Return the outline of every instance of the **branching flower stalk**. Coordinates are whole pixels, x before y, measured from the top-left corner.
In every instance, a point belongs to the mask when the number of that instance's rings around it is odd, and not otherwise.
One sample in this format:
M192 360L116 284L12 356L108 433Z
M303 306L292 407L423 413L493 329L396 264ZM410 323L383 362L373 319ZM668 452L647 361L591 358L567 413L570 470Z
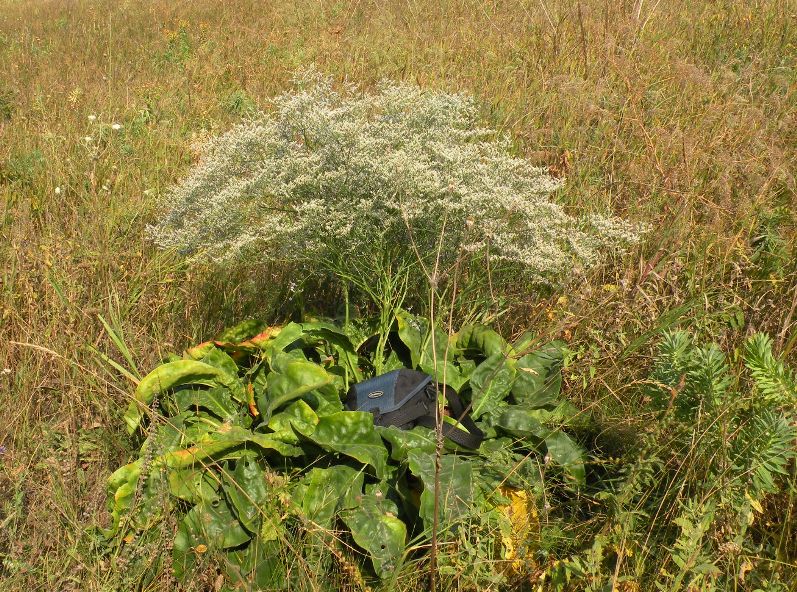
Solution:
M512 154L510 139L480 124L477 101L467 95L423 89L406 83L383 82L370 94L352 85L333 86L332 80L311 69L298 73L295 88L275 98L271 110L238 126L207 144L199 164L165 197L164 216L148 230L153 240L163 248L174 249L191 258L227 265L252 265L265 261L299 262L307 270L346 276L371 298L385 274L407 274L410 287L422 296L425 269L451 270L460 253L489 262L494 290L496 281L531 289L556 285L600 261L605 252L638 242L641 229L620 219L596 215L571 216L549 198L564 182ZM442 272L435 278L440 289L451 279ZM445 223L444 243L437 262L437 243ZM483 280L483 274L471 273L468 281ZM381 307L384 298L376 297L374 304Z

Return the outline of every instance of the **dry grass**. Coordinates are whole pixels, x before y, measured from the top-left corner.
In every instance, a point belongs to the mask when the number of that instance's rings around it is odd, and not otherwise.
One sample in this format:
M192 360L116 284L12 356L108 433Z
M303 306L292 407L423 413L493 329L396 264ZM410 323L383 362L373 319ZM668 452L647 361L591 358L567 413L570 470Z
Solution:
M103 521L104 479L129 453L131 444L122 434L119 410L131 388L120 375L105 373L88 346L114 352L97 316L102 315L122 333L142 372L153 366L161 353L208 335L231 319L259 310L270 316L281 292L266 280L223 278L188 270L152 250L141 230L153 216L156 197L190 166L197 144L285 87L294 68L312 61L334 75L370 84L385 76L475 93L484 100L486 114L518 137L518 150L568 176L565 198L573 207L604 208L653 224L651 242L636 260L548 309L545 323L569 336L580 355L571 380L573 392L589 400L607 392L601 383L581 389L578 368L597 365L607 389L626 376L613 359L636 337L663 324L661 314L685 303L696 327L724 339L729 331L724 315L743 310L747 325L772 331L781 350L793 353L796 291L793 260L758 280L750 274L750 238L766 213L780 206L791 218L779 230L793 239L797 153L797 5L793 2L665 2L574 0L355 2L224 2L0 0L0 370L0 446L0 587L10 590L113 590L115 573L92 556L90 526Z

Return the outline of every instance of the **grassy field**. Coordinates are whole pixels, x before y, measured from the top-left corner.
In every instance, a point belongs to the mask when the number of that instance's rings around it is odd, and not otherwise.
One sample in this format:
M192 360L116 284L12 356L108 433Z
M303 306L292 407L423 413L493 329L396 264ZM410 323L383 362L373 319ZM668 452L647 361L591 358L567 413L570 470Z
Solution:
M626 430L642 429L631 384L648 366L656 332L677 324L732 351L753 331L768 331L781 355L797 361L797 264L794 259L797 153L797 18L796 2L728 2L564 0L349 2L235 0L224 2L0 0L0 515L0 588L6 590L123 590L124 567L101 558L90 527L107 522L104 481L112 470L129 459L133 445L122 429L121 415L133 385L102 362L96 350L122 361L100 319L124 337L138 371L145 374L164 354L209 337L229 323L254 315L272 321L285 314L284 289L265 274L253 277L192 268L155 250L144 237L144 226L157 216L158 197L190 168L203 141L268 103L269 97L285 89L295 68L312 63L337 78L370 85L385 77L474 94L483 102L485 116L517 139L517 151L568 179L561 197L570 208L607 210L652 225L645 246L604 269L592 282L519 310L501 326L507 334L529 327L567 340L574 354L566 377L568 397Z

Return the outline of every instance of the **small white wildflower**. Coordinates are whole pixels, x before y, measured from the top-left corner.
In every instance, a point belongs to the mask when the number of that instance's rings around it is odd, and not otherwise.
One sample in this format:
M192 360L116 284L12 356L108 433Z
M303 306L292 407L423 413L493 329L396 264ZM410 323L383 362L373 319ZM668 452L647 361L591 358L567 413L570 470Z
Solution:
M91 122L93 122L97 120L97 116L93 114L89 114L91 115L88 115L88 120Z
M103 184L102 186L102 190L107 191L109 191L109 186L107 184Z
M116 131L122 129L122 125L118 123L113 123L111 126L112 129Z
M89 136L86 136L83 138L84 142L89 143L93 142L93 137Z
M9 368L3 368L3 369L0 373L3 375L7 375L11 374L12 370Z
M56 186L54 190L54 192L56 195L60 195L62 190L60 186Z

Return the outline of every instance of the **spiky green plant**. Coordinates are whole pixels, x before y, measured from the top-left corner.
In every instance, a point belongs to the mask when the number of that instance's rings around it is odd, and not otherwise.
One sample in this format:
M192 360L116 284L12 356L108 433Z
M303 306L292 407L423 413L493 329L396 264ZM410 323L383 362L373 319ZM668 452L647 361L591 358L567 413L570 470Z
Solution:
M686 331L672 331L662 337L646 391L658 419L649 430L632 462L623 469L625 475L612 490L602 492L600 497L607 505L607 517L590 550L560 563L551 573L561 590L576 582L586 590L601 590L609 583L631 581L645 589L676 590L729 590L746 582L776 586L779 577L793 577L795 572L788 567L796 555L782 550L782 542L796 535L787 497L794 494L797 427L794 420L797 397L795 374L772 351L772 339L759 333L748 338L743 353L744 370L732 368L717 344L699 345ZM780 508L773 502L781 494L788 502ZM595 564L595 548L603 550ZM614 570L606 568L610 558L614 563Z
M780 360L774 356L772 350L773 344L771 338L764 334L756 334L747 341L745 349L745 364L751 375L757 394L763 407L780 408L792 406L797 402L797 375ZM754 403L759 405L759 399L755 399Z

